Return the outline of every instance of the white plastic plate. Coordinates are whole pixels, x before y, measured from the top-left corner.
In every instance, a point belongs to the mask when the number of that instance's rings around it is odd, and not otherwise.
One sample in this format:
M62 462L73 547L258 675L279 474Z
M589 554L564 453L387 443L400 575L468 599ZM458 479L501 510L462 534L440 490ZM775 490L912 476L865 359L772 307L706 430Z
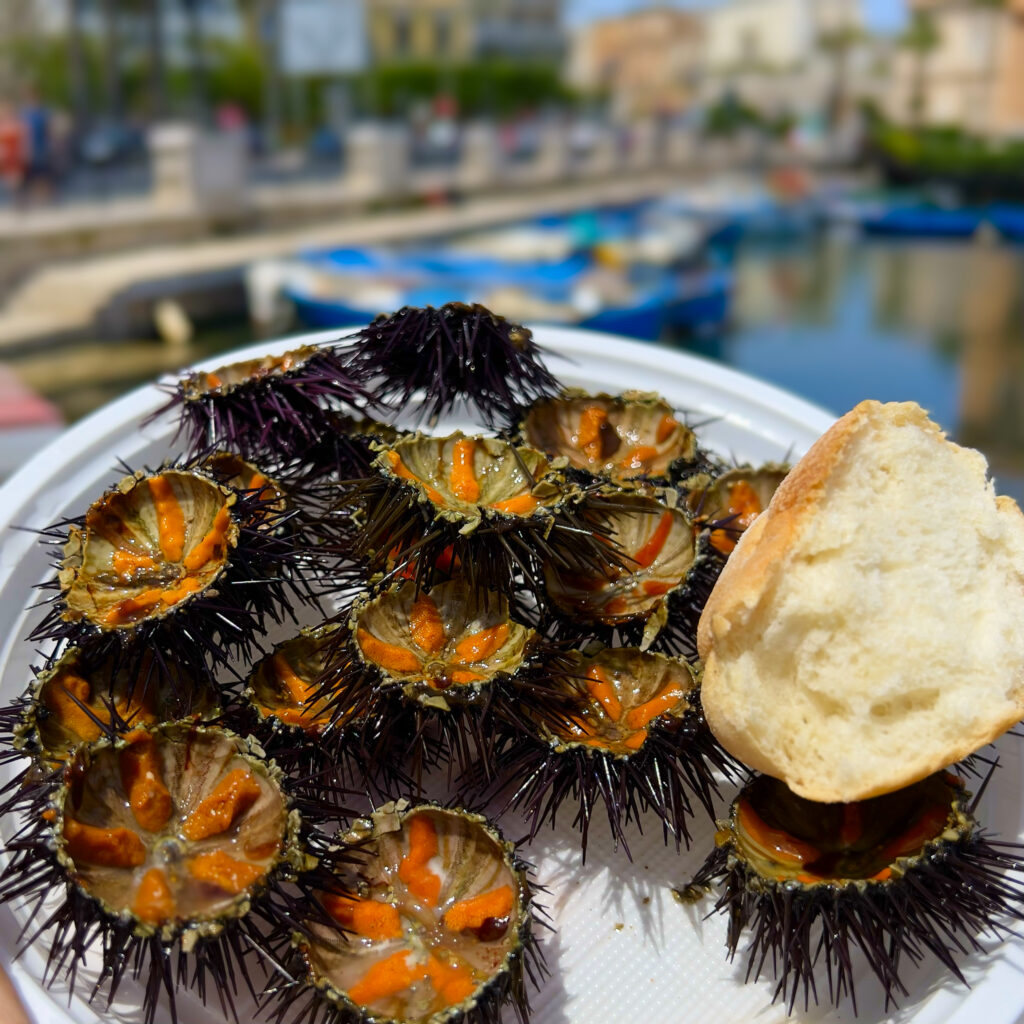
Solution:
M567 806L557 829L543 833L526 853L535 863L538 880L551 891L546 901L555 931L542 939L551 975L534 998L533 1024L675 1024L771 1024L788 1019L784 1008L772 1003L772 981L743 984L742 968L724 957L724 919L703 920L711 901L684 908L671 897L670 887L688 881L713 843L713 825L697 816L691 826L695 839L689 852L665 847L656 820L631 843L633 863L611 845L600 812L595 812L587 863L581 864L577 834L568 828L573 813ZM34 599L33 587L49 575L44 553L32 534L11 530L16 525L37 529L82 510L121 475L114 462L119 458L134 467L172 455L173 424L161 420L143 428L140 423L163 403L164 395L151 386L136 391L90 416L60 437L0 488L0 702L10 702L26 687L34 652L24 639L40 612L24 610ZM696 425L705 444L739 460L758 462L799 456L832 421L831 415L778 389L701 359L604 335L566 329L538 328L534 336L549 352L548 366L568 385L613 392L635 389L660 391ZM1014 1024L1024 1008L1024 939L1015 939L962 959L969 989L949 979L932 960L906 973L910 993L898 1010L886 1009L872 977L858 974L858 1019L866 1024L883 1021L941 1024ZM125 981L115 1006L107 1011L101 999L92 1007L57 984L47 991L40 985L47 946L44 937L12 967L12 975L38 1024L70 1024L138 1020L141 989ZM1007 736L1000 745L1001 766L986 795L981 814L991 829L1005 838L1018 838L1022 829L1022 766L1016 739ZM334 332L262 345L208 361L204 368L339 336ZM224 1018L184 990L178 999L181 1024L215 1024ZM0 906L0 958L9 965L24 915ZM841 1009L796 1007L794 1019L824 1023L855 1019L848 1002ZM501 826L515 839L525 831L521 821L507 817ZM239 1003L240 1021L255 1019L244 998ZM471 422L456 415L442 425L442 430ZM169 1022L169 1012L161 1007L156 1021ZM9 836L13 822L0 822L0 831ZM731 793L723 793L723 814Z

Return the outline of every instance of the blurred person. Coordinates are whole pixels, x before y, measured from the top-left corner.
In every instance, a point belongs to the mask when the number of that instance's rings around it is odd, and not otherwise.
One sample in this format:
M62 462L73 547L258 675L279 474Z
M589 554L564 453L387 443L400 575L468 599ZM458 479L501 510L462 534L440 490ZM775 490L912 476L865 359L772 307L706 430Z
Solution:
M15 113L13 106L6 102L0 102L0 180L14 193L19 193L24 175L26 154L25 135L22 123Z
M51 113L34 88L29 88L20 116L25 138L26 157L25 168L21 186L22 195L29 199L35 196L48 199L52 193L54 182L54 161Z

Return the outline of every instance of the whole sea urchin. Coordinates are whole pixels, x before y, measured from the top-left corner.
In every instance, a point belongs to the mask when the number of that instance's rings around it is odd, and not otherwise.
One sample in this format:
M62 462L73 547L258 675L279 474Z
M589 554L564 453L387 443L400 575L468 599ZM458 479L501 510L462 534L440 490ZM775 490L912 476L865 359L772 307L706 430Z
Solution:
M530 331L476 304L449 303L439 307L405 307L389 315L383 314L356 334L346 354L346 366L355 379L373 382L375 394L401 412L416 403L421 417L434 421L461 400L467 401L489 427L505 421L513 410L560 389L557 381L544 366Z
M328 346L319 347L306 345L277 356L267 356L222 366L210 372L198 371L184 377L170 389L172 398L152 418L177 408L180 415L179 431L193 453L222 446L258 462L269 453L282 460L297 456L336 428L335 413L340 406L360 412L377 404L361 383L365 379L350 372L340 351Z

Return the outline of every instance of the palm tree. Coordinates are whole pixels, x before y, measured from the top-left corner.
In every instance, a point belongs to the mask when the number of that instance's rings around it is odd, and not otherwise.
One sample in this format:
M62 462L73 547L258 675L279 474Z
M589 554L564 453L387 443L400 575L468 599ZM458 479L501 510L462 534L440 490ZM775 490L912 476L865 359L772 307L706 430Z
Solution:
M168 107L166 68L164 49L163 18L163 0L145 0L148 10L147 25L149 61L150 117L154 120L159 120L167 115Z
M926 111L926 85L925 78L927 57L941 45L942 39L931 13L926 10L916 10L913 14L910 24L900 40L900 44L915 55L914 70L910 102L912 118L915 127L919 127L923 122Z
M192 73L191 77L192 91L192 100L195 116L200 119L205 115L208 92L206 76L206 69L201 11L203 0L183 0L187 19L188 48L191 54Z
M69 72L70 108L75 132L81 132L88 116L89 104L89 89L86 71L82 20L83 10L83 0L69 0L68 16L69 20L68 52Z
M833 85L829 105L829 123L834 131L846 109L849 72L849 55L864 39L863 33L858 27L851 25L842 25L821 33L818 38L818 44L822 51L830 55L834 62Z
M103 26L104 72L104 96L107 116L112 120L117 120L121 113L122 100L121 91L121 46L117 0L101 0L100 6Z

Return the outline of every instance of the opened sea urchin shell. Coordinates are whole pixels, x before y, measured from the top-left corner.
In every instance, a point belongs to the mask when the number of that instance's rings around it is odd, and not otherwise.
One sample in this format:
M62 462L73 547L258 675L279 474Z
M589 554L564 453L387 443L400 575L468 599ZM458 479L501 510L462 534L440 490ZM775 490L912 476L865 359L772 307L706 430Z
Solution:
M472 703L483 688L499 675L512 676L520 667L529 648L534 631L510 619L507 600L492 591L471 590L463 580L455 579L425 591L406 581L357 607L351 622L363 661L379 670L385 683L400 685L407 696L435 707L447 702Z
M677 420L671 406L655 393L627 392L618 396L604 394L592 395L572 388L557 397L541 399L532 405L521 427L524 442L554 457L565 456L573 467L621 484L640 478L667 480L674 465L692 461L697 455L696 437L691 429Z
M397 576L414 574L420 584L428 587L452 574L449 570L456 567L474 587L504 586L518 575L539 578L541 563L552 562L569 568L602 564L614 555L600 537L600 523L583 523L575 508L583 495L579 487L568 483L541 452L486 437L469 437L457 432L446 437L406 436L389 447L379 446L373 474L343 494L335 514L347 520L357 507L363 526L354 540L353 554Z
M561 715L548 714L543 720L528 710L524 713L533 726L528 736L516 727L503 734L498 761L505 788L515 787L509 803L524 808L531 821L531 838L546 819L553 824L560 805L572 792L576 809L574 824L581 831L584 855L592 810L603 802L613 837L628 853L627 826L649 807L662 819L667 839L690 844L686 821L693 814L692 795L712 815L717 786L712 772L717 768L729 778L737 767L713 739L700 711L695 669L682 660L629 648L606 648L590 655L574 652L537 667L566 698Z
M235 491L199 471L168 467L156 473L139 472L125 478L91 505L82 519L65 521L43 532L44 542L62 547L55 578L43 586L59 592L30 638L96 645L95 655L115 655L137 673L148 663L171 681L179 668L194 677L213 677L213 665L226 665L234 654L246 654L269 617L279 622L281 612L290 616L292 603L311 600L309 587L294 569L301 550L300 542L275 528L281 517L255 490Z
M335 928L310 920L305 935L295 935L295 960L304 967L304 984L316 988L320 997L297 1016L292 1011L302 992L291 985L278 993L277 1021L315 1020L331 1024L362 1022L413 1024L490 1024L500 1019L502 1007L511 1003L522 1021L527 1016L526 974L533 980L542 970L532 933L534 909L525 865L518 861L511 846L480 816L429 805L410 807L403 802L383 808L345 837L365 856L365 864L343 884L353 896L323 893L319 901L336 924Z
M66 761L73 749L81 744L94 742L104 735L111 735L211 710L216 703L215 696L207 682L188 680L179 671L170 683L156 673L132 673L122 666L119 670L111 658L97 660L78 648L70 648L52 668L41 673L33 689L32 700L27 710L24 728L29 747L45 761L59 763Z
M301 822L283 795L280 772L251 743L226 731L185 722L146 729L81 747L58 779L37 787L0 879L0 899L26 901L29 915L41 922L31 941L44 937L50 949L46 984L61 978L73 989L84 957L98 955L98 975L88 983L90 1000L105 992L108 1007L125 976L143 980L142 1020L152 1024L164 999L172 1021L176 1021L176 979L194 986L202 997L215 991L222 1009L231 1015L239 982L254 987L243 950L260 944L270 906L285 882L295 883L313 866L300 841Z
M694 629L700 608L691 607L689 583L700 562L691 520L684 511L648 496L630 492L597 496L587 500L586 514L596 513L621 561L586 570L566 569L552 562L544 565L546 596L559 612L606 639L612 629L624 632L624 643L648 648L656 639L660 647L673 653L692 653L695 649Z
M788 475L789 467L781 464L766 464L758 468L743 466L727 471L706 485L690 488L687 498L687 504L699 527L711 529L710 545L724 556L730 554L740 536L767 506L784 478Z
M350 374L335 348L304 346L281 354L224 365L210 372L198 371L186 376L171 390L172 398L156 415L180 406L179 433L183 432L193 453L221 446L258 461L269 455L276 461L299 455L330 428L336 405L340 404L359 409L373 403L357 378Z
M955 961L956 953L982 950L978 937L1004 938L1011 930L1005 919L1024 920L1024 885L1020 844L995 843L980 828L961 779L942 771L904 789L852 804L819 804L797 796L778 781L762 775L747 785L733 804L729 819L719 823L715 849L684 893L721 885L715 909L728 915L728 956L735 956L744 932L751 932L745 953L749 980L768 970L775 976L774 996L793 1006L802 991L804 1004L819 1000L814 968L823 967L832 1003L850 997L856 1009L854 982L858 950L885 992L887 1004L909 993L899 970L906 959L916 963L929 951L961 981L966 981Z

